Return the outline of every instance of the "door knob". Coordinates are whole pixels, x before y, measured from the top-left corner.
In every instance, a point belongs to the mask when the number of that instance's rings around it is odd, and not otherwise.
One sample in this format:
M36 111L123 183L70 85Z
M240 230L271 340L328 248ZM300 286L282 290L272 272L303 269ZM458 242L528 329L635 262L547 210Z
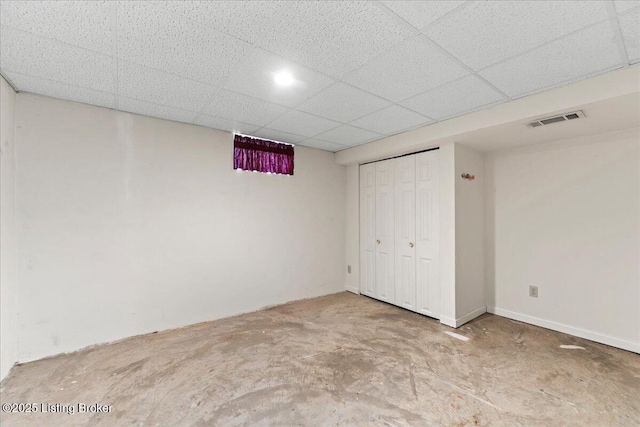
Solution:
M414 244L413 243L409 243L409 245L412 249L414 246Z
M380 244L380 240L378 240L380 239L376 240L377 244Z

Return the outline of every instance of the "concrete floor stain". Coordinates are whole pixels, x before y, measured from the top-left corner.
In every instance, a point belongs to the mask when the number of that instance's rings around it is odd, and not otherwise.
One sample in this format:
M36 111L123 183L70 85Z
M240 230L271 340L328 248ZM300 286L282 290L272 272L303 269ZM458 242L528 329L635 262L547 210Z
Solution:
M640 355L487 314L456 331L470 340L458 341L443 333L452 330L438 321L360 296L343 293L273 307L266 310L139 337L14 367L0 393L1 403L22 402L68 403L100 403L114 406L112 412L99 414L1 413L2 427L54 425L59 426L273 426L494 426L640 426ZM582 351L563 349L559 345L584 346Z

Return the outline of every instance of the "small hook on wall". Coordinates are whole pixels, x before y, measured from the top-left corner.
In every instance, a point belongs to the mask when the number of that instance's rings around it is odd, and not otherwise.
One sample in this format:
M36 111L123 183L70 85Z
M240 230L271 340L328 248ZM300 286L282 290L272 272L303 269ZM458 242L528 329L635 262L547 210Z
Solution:
M465 179L472 181L476 179L475 174L464 173L460 176L464 179Z

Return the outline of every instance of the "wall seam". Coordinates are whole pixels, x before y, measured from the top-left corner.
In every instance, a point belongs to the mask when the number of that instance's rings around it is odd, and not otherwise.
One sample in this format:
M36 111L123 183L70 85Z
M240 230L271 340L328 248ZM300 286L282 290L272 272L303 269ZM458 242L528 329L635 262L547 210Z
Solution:
M13 219L15 254L13 262L15 286L15 296L14 300L15 318L15 358L14 365L18 363L20 359L20 349L19 306L20 284L19 264L21 249L19 243L21 239L17 238L18 234L21 229L21 222L18 217L18 197L17 193L18 185L18 163L17 159L18 133L18 128L17 124L19 105L18 98L20 94L16 92L15 96L13 120L13 148L14 173L13 192Z

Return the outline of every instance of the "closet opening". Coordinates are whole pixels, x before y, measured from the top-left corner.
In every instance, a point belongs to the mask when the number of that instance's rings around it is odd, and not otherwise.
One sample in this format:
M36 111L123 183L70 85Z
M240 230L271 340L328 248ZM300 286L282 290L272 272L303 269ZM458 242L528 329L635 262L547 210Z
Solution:
M439 154L438 147L360 165L360 253L361 257L360 292L364 295L422 314L436 318L440 317L439 244Z

